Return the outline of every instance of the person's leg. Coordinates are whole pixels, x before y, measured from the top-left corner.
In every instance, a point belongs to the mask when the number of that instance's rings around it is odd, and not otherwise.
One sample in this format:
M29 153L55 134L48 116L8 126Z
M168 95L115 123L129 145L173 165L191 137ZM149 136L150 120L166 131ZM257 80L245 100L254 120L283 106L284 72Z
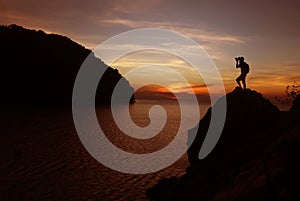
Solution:
M236 81L240 88L241 87L242 87L240 82L241 80L241 74L240 76L236 78Z
M243 76L242 81L244 90L245 88L246 90L246 76Z

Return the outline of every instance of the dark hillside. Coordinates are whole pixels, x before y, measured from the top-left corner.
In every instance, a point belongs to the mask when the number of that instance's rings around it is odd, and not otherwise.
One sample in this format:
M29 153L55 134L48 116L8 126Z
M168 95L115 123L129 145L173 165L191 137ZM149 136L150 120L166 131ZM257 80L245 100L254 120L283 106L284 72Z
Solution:
M0 82L1 98L0 102L6 106L18 107L55 106L71 106L72 91L74 82L79 69L85 59L92 51L87 49L66 37L54 34L47 34L40 30L38 31L26 29L20 26L14 25L8 26L0 26L0 52L1 80ZM108 67L98 88L96 103L109 103L112 90L117 82L122 78L118 71L107 66L98 58L99 68ZM133 90L127 81L123 81L124 87L131 91Z
M179 178L171 178L163 180L153 188L148 191L148 196L155 200L187 200L191 201L195 200L233 201L251 201L255 200L272 201L299 200L299 187L298 182L300 178L300 162L298 154L300 153L300 146L299 97L295 100L290 112L281 112L258 92L247 89L238 88L226 95L227 101L227 116L222 134L215 148L205 159L199 160L198 155L210 122L210 109L199 124L199 129L196 137L191 147L188 151L190 166L186 171L185 175Z

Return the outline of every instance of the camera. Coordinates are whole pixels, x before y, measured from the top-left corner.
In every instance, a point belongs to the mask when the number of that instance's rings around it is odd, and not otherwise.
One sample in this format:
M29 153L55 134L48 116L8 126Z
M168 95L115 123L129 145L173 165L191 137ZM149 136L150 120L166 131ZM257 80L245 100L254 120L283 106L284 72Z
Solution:
M245 57L235 57L236 62L237 62L242 60L243 62L244 58Z

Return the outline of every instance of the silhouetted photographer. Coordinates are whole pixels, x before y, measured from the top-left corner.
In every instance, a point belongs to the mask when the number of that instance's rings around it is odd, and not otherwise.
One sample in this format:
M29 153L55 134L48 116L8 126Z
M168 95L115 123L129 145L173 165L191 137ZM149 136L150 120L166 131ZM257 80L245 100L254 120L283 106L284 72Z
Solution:
M241 80L243 84L243 88L246 89L246 77L249 72L250 69L248 64L244 61L244 57L238 57L234 59L236 60L236 68L241 68L241 74L240 76L236 78L236 82L238 83L239 87L242 87L240 82Z

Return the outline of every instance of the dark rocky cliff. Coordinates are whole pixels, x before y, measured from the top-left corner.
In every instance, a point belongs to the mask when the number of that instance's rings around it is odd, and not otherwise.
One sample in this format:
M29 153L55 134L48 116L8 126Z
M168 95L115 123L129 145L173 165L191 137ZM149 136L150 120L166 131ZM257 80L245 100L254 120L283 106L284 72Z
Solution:
M227 116L224 129L220 139L215 148L205 159L199 160L198 155L210 121L210 109L204 118L199 122L199 129L196 138L188 152L190 167L186 169L186 174L179 178L171 178L163 180L153 188L148 190L148 196L155 200L199 200L203 201L210 200L226 200L230 201L235 200L299 200L298 190L300 190L297 184L300 178L300 160L297 154L300 153L300 129L299 112L299 106L298 101L294 101L294 105L290 112L281 112L260 94L255 91L238 88L226 95L227 101Z

